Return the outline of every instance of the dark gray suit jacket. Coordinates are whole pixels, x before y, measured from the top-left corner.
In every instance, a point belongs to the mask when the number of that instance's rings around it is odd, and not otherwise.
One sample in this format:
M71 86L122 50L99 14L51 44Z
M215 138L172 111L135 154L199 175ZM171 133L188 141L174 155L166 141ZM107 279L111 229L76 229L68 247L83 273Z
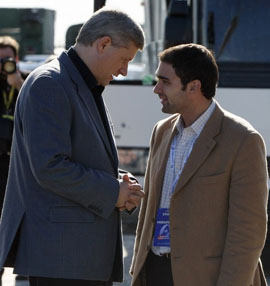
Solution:
M72 279L101 280L121 281L123 269L121 232L119 211L115 207L119 191L117 154L115 145L110 143L92 95L79 73L65 52L59 58L37 69L29 75L20 93L16 107L14 132L9 176L0 230L0 269L8 260L8 253L14 246L15 237L18 238L16 257L10 262L16 273L24 275Z

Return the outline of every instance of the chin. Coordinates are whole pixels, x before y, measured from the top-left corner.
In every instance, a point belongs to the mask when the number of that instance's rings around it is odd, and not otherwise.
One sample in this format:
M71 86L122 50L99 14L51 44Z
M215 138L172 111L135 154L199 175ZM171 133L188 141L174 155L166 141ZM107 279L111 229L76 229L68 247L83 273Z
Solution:
M105 87L105 86L109 85L110 81L108 80L106 81L104 81L100 82L100 85Z
M163 113L168 113L169 114L170 113L168 109L168 107L167 109L164 105L161 110L162 110Z
M109 85L111 81L112 80L105 82L101 85L105 86Z
M173 112L173 111L163 107L162 110L163 113L170 114L174 114L177 112Z

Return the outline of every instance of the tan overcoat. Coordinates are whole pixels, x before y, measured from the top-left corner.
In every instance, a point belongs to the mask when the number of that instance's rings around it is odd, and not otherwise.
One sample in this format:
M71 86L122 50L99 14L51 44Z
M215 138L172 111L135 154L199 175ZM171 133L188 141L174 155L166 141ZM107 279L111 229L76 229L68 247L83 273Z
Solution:
M224 110L217 104L215 109L196 142L184 168L171 200L170 211L171 257L174 286L252 286L267 285L259 258L265 242L266 235L267 215L268 177L267 172L265 147L262 137L248 122ZM132 285L137 286L143 286L143 266L151 245L153 235L155 218L160 198L165 170L172 139L176 131L176 124L180 115L174 115L157 123L152 134L150 152L144 186L145 195L140 212L131 271L133 276Z

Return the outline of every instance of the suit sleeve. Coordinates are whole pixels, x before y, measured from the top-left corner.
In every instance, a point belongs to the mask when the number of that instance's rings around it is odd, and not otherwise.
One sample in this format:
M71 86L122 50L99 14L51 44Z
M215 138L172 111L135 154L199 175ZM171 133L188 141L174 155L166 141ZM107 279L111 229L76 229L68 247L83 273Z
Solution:
M248 134L241 144L232 168L231 179L231 184L229 194L229 205L228 226L221 268L217 286L242 286L253 285L253 279L255 271L258 265L258 261L264 245L266 236L267 214L267 205L268 189L267 182L268 178L266 164L266 158L264 142L258 133L253 132Z
M22 118L22 128L24 143L32 172L36 180L42 187L76 203L80 204L100 216L105 218L109 216L114 209L118 197L119 189L119 184L117 178L101 170L93 169L85 166L76 161L72 161L71 125L72 121L72 104L63 87L51 76L43 76L36 78L32 84L25 86L23 92L27 92L27 96L23 97L24 101L20 109L20 115Z

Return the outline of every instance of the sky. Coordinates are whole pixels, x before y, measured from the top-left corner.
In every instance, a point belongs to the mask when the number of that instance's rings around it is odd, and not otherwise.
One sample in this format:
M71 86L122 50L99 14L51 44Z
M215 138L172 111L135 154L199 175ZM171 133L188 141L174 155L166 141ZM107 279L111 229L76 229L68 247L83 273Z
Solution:
M42 8L51 9L56 11L55 28L55 46L58 48L63 48L65 44L65 35L67 30L70 25L82 23L89 19L93 12L93 6L94 8L93 0L77 0L73 1L53 0L0 0L0 8ZM137 20L140 24L144 24L144 19L143 6L142 4L143 0L107 0L106 6L124 11Z

